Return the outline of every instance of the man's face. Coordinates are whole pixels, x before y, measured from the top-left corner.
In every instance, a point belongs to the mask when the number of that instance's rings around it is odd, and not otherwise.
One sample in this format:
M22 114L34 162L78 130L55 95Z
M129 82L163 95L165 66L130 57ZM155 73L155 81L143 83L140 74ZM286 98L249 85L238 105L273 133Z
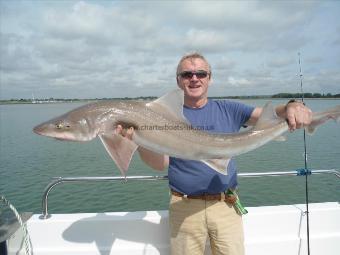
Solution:
M207 97L207 93L208 87L210 83L210 72L208 64L203 60L199 58L193 58L189 59L186 59L181 63L179 73L177 77L178 86L184 91L185 97L194 100L198 100ZM198 73L192 76L191 72ZM205 72L209 74L203 77ZM183 74L182 76L179 74Z

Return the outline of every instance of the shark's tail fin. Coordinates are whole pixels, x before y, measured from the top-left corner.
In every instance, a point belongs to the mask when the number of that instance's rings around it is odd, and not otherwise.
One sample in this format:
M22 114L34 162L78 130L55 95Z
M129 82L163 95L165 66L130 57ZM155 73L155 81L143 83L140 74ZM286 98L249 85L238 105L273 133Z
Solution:
M309 134L313 134L318 127L320 125L332 119L336 121L336 122L340 122L340 105L338 105L334 107L322 112L317 112L313 114L313 118L311 124L306 127L306 129Z

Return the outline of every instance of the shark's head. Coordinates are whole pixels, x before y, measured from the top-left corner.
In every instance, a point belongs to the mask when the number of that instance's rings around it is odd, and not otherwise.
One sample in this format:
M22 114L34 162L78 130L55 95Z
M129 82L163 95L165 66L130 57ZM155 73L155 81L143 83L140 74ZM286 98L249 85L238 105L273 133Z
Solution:
M72 116L72 114L66 114L59 117L52 119L41 124L35 127L34 127L33 131L37 134L45 136L54 138L59 140L78 141L87 141L93 139L95 136L94 132L91 130L89 120L85 118Z

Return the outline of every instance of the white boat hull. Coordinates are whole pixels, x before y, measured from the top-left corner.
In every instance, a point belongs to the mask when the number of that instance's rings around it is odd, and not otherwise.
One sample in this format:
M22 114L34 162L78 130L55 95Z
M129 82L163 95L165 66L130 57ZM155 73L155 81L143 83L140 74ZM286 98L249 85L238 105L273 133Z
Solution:
M35 255L104 255L122 254L145 255L169 254L168 211L142 211L136 212L90 213L66 214L54 214L46 220L39 219L39 215L35 215L27 221L28 232L32 241L33 250ZM307 254L306 222L305 205L281 205L277 206L248 207L249 213L244 216L245 246L247 255L274 255ZM340 250L340 204L336 202L310 204L310 247L312 255L338 255ZM8 242L9 254L24 254L21 231L18 231ZM207 243L206 254L210 254L209 243Z

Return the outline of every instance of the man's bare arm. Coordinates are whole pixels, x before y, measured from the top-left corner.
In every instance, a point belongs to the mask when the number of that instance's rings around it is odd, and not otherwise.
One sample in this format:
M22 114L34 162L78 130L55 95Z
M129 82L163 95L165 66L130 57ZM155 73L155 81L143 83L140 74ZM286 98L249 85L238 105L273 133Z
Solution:
M159 171L163 170L167 168L169 164L169 156L160 154L149 150L140 146L137 149L142 160L149 166L154 169ZM117 125L116 132L129 139L132 140L133 132L134 134L134 129L132 128L127 129L127 130L123 129L121 125Z
M293 131L296 129L302 128L302 127L310 124L312 119L312 112L310 109L300 102L292 102L285 105L278 105L275 109L278 116L287 120L289 127L290 130ZM262 108L258 107L256 107L253 111L250 118L247 122L246 124L252 126L254 126L259 118L262 112Z

